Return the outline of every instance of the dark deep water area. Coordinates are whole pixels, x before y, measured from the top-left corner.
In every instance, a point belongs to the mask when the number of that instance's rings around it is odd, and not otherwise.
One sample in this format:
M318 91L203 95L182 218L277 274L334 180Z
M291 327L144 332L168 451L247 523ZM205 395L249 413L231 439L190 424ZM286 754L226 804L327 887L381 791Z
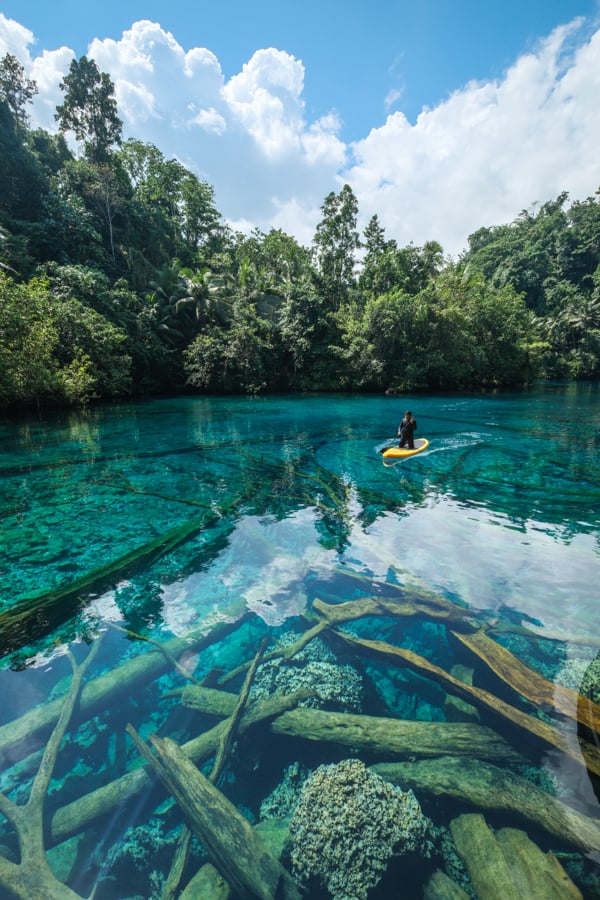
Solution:
M0 897L87 897L95 887L95 900L250 897L389 898L600 897L600 384L545 384L517 393L409 397L320 396L166 399L0 422ZM417 456L389 464L380 454L409 406L430 446ZM185 842L184 819L192 831L179 878L170 873L176 852Z

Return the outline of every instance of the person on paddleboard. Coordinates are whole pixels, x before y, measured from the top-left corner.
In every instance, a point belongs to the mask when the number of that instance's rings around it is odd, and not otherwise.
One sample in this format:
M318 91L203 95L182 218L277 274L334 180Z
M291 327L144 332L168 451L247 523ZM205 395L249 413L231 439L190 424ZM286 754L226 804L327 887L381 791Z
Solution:
M414 431L417 430L417 425L416 420L413 418L411 410L407 410L398 428L398 435L400 438L400 448L407 446L411 449L414 449Z

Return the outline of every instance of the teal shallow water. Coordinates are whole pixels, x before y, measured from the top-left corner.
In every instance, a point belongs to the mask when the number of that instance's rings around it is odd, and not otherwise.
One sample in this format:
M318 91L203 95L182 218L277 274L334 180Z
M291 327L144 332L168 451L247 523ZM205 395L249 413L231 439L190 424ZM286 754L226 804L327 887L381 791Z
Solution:
M70 671L63 650L71 643L78 658L108 622L159 642L251 614L249 621L210 649L186 654L185 666L202 679L214 668L228 671L253 655L264 632L274 641L290 630L301 631L315 601L337 604L369 596L397 596L397 584L408 594L434 596L471 610L477 622L504 632L501 642L542 676L576 689L600 648L598 581L600 549L600 387L554 385L516 394L410 398L420 435L430 438L428 451L390 467L377 451L394 435L407 399L380 397L297 397L163 400L60 415L50 419L0 423L0 639L6 724L67 689ZM53 792L68 802L133 765L136 754L122 734L134 707L137 726L144 735L160 729L184 742L191 726L165 691L182 686L177 671L127 694L126 685L94 719L79 723L56 766ZM180 819L162 798L109 823L101 816L80 833L100 845L90 868L61 850L61 879L83 893L98 881L98 897L149 896L165 873ZM370 686L359 711L427 721L446 720L445 690L383 665L346 658L342 664L354 666ZM404 628L371 617L351 625L352 633L410 649L448 671L459 658L442 626L408 620ZM559 795L594 819L598 815L593 777L559 754L531 753L536 781L550 780ZM269 778L259 779L268 746L256 737L254 775L237 762L228 773L230 791L248 818L258 822ZM149 648L111 627L95 665L99 674ZM33 739L3 757L3 791L25 797L32 773L14 761L40 742ZM586 854L575 872L585 893L594 896L595 858ZM444 826L457 810L439 800L428 812ZM430 862L411 870L418 886L430 875ZM311 768L315 748L292 760ZM511 728L493 719L494 728L514 742ZM282 781L288 747L278 763ZM493 688L482 673L480 687ZM3 843L14 841L9 828Z

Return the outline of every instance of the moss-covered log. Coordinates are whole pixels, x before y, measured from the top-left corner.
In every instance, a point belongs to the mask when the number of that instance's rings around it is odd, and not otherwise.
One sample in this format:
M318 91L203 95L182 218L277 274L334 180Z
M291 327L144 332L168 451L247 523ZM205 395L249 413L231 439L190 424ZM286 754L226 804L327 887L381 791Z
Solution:
M267 662L274 659L291 659L305 647L310 641L329 628L329 622L322 620L299 636L297 640L292 643L276 649L270 652L263 657L263 662ZM246 671L252 662L246 661L234 669L222 675L219 679L219 684L224 685L234 680Z
M471 756L517 763L524 759L493 730L478 724L410 721L384 717L376 717L299 707L277 717L271 724L271 730L275 733L318 742L336 743L386 757L418 756L423 757L436 757L442 754ZM207 715L230 716L236 704L236 695L191 685L184 689L182 700Z
M371 656L399 666L406 666L420 674L433 680L447 690L487 710L519 727L544 745L556 748L587 768L596 775L600 775L600 749L589 743L582 748L583 742L579 741L576 733L558 728L503 701L488 691L466 684L412 651L394 646L380 641L372 641L351 637L340 632L336 632L348 645Z
M472 612L441 598L431 598L404 593L397 600L377 597L369 597L338 604L328 604L315 598L312 608L332 626L346 622L369 616L410 617L414 616L431 621L439 621L450 625L459 630L473 631L477 627L474 623Z
M272 722L271 730L275 733L313 741L335 743L379 756L401 757L405 756L434 757L444 754L499 760L506 762L523 762L523 758L493 730L483 726L467 723L427 722L402 720L384 717L374 717L312 709L299 708L284 714Z
M179 805L188 826L198 837L216 869L239 896L248 900L300 900L300 893L291 877L275 856L269 851L248 822L235 807L196 767L176 743L167 738L151 736L149 741L158 756L153 756L149 748L140 740L132 729L128 727L137 747Z
M463 758L442 757L437 759L423 760L410 763L404 762L375 764L371 768L382 777L405 790L412 788L418 796L422 793L438 797L453 798L476 809L510 813L516 820L542 828L562 845L566 843L585 851L600 851L600 822L584 815L512 772L486 762Z
M113 812L150 785L150 779L145 767L140 767L58 809L51 818L49 839L51 844L56 844L83 830L98 817ZM262 721L275 717L292 708L311 694L308 690L302 689L290 695L272 698L255 703L244 712L238 726L238 731L241 733ZM183 745L182 750L192 760L199 764L214 755L228 727L226 720ZM237 698L233 696L234 707Z
M229 750L234 739L240 720L247 705L252 682L265 650L268 643L268 637L265 637L248 671L245 681L234 708L227 720L227 729L220 738L218 747L210 776L211 782L216 783L225 764Z
M444 872L437 870L431 877L424 889L423 900L469 900L469 895Z
M503 828L495 833L495 837L507 861L511 867L511 873L521 898L535 897L539 900L582 900L582 893L569 876L557 858L551 851L544 853L528 836L524 831L512 828Z
M101 642L97 641L81 664L77 664L72 655L68 654L73 670L73 675L68 693L61 701L61 712L43 754L38 771L33 781L29 797L26 803L18 805L0 792L0 811L15 829L18 841L20 861L16 864L0 854L0 884L7 889L8 895L26 900L78 900L79 896L66 885L59 882L51 869L46 856L44 810L47 792L56 764L60 747L70 721L83 680L84 674L98 651Z
M478 900L523 900L511 876L511 868L495 839L494 835L481 814L469 814L460 816L451 822L450 829L456 848L466 867Z
M471 612L441 598L410 594L403 591L399 599L384 599L376 597L369 597L338 604L329 604L315 598L311 609L321 617L321 621L314 624L292 644L275 650L265 656L264 662L277 658L290 659L299 652L314 638L330 627L370 616L389 617L418 617L424 619L444 622L458 630L474 631L477 627L472 618ZM223 685L227 684L243 673L251 663L246 662L221 677L218 682Z
M205 687L201 685L186 685L181 692L181 701L183 705L208 715L218 718L224 718L233 714L238 698L236 693Z
M464 814L451 821L450 828L455 845L467 869L478 900L519 900L533 896L538 900L582 900L582 894L552 853L544 853L523 831L512 828L504 828L494 834L481 814Z
M208 512L190 520L153 540L103 565L57 589L32 595L23 599L0 614L0 652L11 652L46 634L54 627L72 616L80 604L83 596L89 596L90 592L102 590L124 578L143 562L159 558L179 545L218 519L217 512Z
M205 863L190 880L180 894L180 900L236 900L230 888L211 863ZM285 846L289 838L289 818L270 819L258 823L253 827L255 831L269 850L277 859L282 860Z
M472 634L464 634L452 632L453 636L473 653L503 681L519 694L549 712L555 712L577 721L594 733L600 734L600 707L589 699L584 703L579 702L580 694L572 689L550 681L520 661L515 655L492 639L484 631L480 630Z
M141 684L146 683L168 671L171 665L163 653L157 650L150 650L130 659L117 668L86 683L83 687L78 705L79 711L88 714L108 705L112 699L126 688L130 694ZM19 718L0 726L0 765L5 769L14 761L40 747L59 715L62 707L62 697L22 714ZM164 649L172 656L178 657L191 650L198 650L218 642L240 626L251 615L246 613L235 621L220 623L209 630L200 628L181 638L173 638L165 642Z

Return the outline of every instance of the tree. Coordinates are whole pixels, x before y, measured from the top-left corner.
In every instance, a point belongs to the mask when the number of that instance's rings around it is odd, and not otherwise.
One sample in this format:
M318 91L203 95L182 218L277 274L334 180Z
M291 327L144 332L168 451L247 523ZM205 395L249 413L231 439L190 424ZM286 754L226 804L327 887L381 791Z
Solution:
M47 182L38 159L27 144L27 123L26 106L37 92L37 84L25 76L23 67L16 57L8 52L0 61L0 217L10 228L12 219L31 221L38 217L41 205L41 197L47 188Z
M321 209L323 216L317 227L313 241L316 263L322 288L331 308L337 309L348 296L350 289L354 284L355 253L360 246L359 234L357 230L358 204L350 185L345 184L339 194L332 192L327 196Z
M372 256L375 257L386 249L387 245L385 238L385 229L380 225L378 216L376 214L372 216L363 232L365 251L366 249L365 257L366 259Z
M58 334L45 311L46 291L38 284L26 286L18 285L0 271L0 357L2 361L0 368L0 407L33 405L53 396L57 390L57 365L54 354L58 341Z
M43 206L39 227L39 236L36 242L39 262L54 262L62 265L73 264L102 267L107 260L102 243L102 237L97 229L97 225L91 212L87 209L81 196L75 192L64 194L51 189L43 200Z
M26 106L39 91L35 81L26 77L24 67L14 55L7 53L0 61L0 102L5 103L10 111L17 126L24 128L27 122Z
M107 162L113 145L121 143L122 122L118 116L113 84L108 74L100 72L95 61L83 56L78 60L72 60L69 72L59 86L65 95L63 104L57 107L55 118L59 123L60 132L73 131L77 140L83 142L85 155L91 162L102 163Z
M223 241L223 227L220 222L220 215L214 204L214 189L189 172L175 159L167 160L154 145L131 139L123 144L116 155L131 184L133 207L130 213L130 229L127 245L130 262L140 269L139 253L143 254L143 260L159 268L177 258L184 267L195 268L209 264L211 256L220 249Z
M68 401L72 403L85 404L92 399L119 398L131 392L131 358L126 351L127 337L123 330L115 326L93 309L73 298L50 303L51 319L59 337L55 355L60 366L59 379Z
M207 259L219 248L222 236L221 217L214 204L214 190L212 186L199 180L192 173L186 172L182 178L179 208L179 216L181 235L190 252L195 256L201 251Z
M341 318L341 340L333 352L344 361L348 386L357 388L411 390L427 387L427 371L424 359L429 339L429 304L423 296L416 297L398 288L387 293L367 299L363 313L358 315L348 307Z
M37 129L28 133L28 145L36 156L47 175L51 177L56 176L64 165L74 157L70 150L63 134L51 134L42 129Z
M230 321L231 307L230 299L226 291L222 291L222 280L212 272L211 268L205 267L200 270L193 270L185 268L180 270L180 283L186 294L176 301L175 306L176 316L183 318L183 312L189 316L188 323L182 324L182 332L190 334L190 339L194 337L198 332L211 325L226 327Z

